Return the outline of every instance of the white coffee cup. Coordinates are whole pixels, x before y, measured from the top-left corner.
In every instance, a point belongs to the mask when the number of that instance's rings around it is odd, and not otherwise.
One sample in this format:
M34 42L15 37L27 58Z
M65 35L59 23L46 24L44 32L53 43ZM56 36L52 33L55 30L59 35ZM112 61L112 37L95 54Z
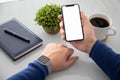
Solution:
M96 38L99 40L105 41L108 37L109 36L114 36L116 34L116 30L115 27L112 26L112 21L110 17L109 17L104 14L94 14L90 16L89 19L90 20L94 18L101 18L107 21L109 24L107 27L99 27L93 26Z

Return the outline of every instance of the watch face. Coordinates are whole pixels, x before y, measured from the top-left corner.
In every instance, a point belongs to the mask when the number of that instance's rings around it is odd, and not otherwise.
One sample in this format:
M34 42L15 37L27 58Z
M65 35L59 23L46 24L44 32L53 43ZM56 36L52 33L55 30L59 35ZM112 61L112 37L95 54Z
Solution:
M50 59L43 55L39 58L37 59L44 64L46 64Z

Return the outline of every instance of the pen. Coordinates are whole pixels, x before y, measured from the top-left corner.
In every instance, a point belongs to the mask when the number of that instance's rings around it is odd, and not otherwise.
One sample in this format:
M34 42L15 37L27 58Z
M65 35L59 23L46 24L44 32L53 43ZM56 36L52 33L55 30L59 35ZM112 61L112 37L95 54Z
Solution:
M4 32L10 35L22 40L29 43L30 41L31 40L17 33L10 30L6 28L4 28Z

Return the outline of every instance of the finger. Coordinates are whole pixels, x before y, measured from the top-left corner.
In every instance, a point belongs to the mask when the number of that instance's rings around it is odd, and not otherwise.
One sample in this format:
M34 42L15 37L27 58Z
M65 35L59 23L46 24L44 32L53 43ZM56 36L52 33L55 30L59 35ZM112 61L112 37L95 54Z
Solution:
M81 17L84 23L87 19L87 17L86 17L84 12L82 10L81 13Z
M61 37L62 40L65 40L65 36L63 34Z
M83 11L81 11L81 16L83 24L84 25L89 24L89 20Z
M60 28L63 29L64 29L63 25L63 21L62 20L59 24Z
M65 40L65 32L63 27L63 23L61 21L60 23L60 27L61 39Z
M67 48L66 50L66 54L65 54L67 58L66 58L67 60L70 56L71 58L72 53L73 55L74 50L71 48Z
M58 15L58 19L62 20L62 15Z
M61 20L60 25L60 31L63 36L65 32L64 33L63 22Z
M66 34L65 33L63 29L60 29L61 36L62 35Z
M60 46L67 48L67 46L62 44L57 44Z
M74 57L69 58L66 64L64 65L67 67L69 67L75 63L79 58L78 56L74 56Z

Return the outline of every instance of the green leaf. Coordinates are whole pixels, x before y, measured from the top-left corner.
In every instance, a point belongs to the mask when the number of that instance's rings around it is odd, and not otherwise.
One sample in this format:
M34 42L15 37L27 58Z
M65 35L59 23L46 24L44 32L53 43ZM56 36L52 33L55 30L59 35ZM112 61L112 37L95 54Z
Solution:
M61 6L60 5L52 4L46 4L46 5L39 9L36 14L36 18L34 20L38 23L36 24L41 25L46 28L50 29L59 30L59 24L60 20L58 19L58 15L62 14L61 13Z

